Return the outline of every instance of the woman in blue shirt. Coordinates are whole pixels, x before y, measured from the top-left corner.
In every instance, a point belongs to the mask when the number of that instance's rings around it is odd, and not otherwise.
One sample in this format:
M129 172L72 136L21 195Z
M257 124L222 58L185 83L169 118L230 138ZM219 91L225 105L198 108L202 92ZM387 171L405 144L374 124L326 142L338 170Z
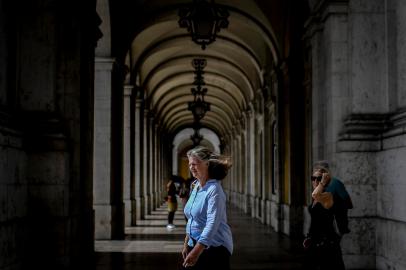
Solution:
M219 180L223 179L227 174L228 170L231 166L230 161L223 156L215 154L210 150L204 147L198 147L188 151L189 168L196 181L192 184L193 188L189 199L184 209L184 212L188 220L186 228L186 235L184 245L182 252L183 260L183 266L189 269L230 269L230 259L233 249L233 244L231 230L227 223L226 206L226 197Z

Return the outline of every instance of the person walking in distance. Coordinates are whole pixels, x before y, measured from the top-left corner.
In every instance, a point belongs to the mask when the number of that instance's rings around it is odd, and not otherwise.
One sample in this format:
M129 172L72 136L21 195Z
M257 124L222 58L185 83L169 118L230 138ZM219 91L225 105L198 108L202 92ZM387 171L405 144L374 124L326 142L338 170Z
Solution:
M177 203L176 192L177 194L176 186L173 180L171 179L170 179L167 185L167 194L168 214L168 220L167 229L170 230L174 229L175 228L174 221L173 223L174 219L175 213L177 209Z

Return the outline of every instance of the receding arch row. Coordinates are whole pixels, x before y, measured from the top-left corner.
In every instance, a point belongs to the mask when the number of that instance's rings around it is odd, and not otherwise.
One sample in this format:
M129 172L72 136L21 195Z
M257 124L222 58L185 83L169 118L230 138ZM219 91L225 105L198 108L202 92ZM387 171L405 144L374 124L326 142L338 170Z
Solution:
M231 80L235 81L235 84L240 85L243 90L245 89L249 91L245 95L248 100L253 98L256 89L261 87L262 76L260 73L250 76L246 73L254 67L250 66L243 69L235 63L217 56L206 56L204 57L207 61L207 65L204 71L206 73L220 74L220 70ZM188 71L194 71L191 62L197 56L189 55L184 55L169 59L166 61L161 63L148 73L143 83L142 88L148 90L148 96L154 95L154 92L159 88L159 84L179 72L179 70L187 72ZM192 83L195 75L194 74L189 78Z
M161 82L154 95L149 97L148 101L151 108L156 108L162 99L167 95L180 91L184 94L190 93L190 88L194 86L189 82L193 73L189 71L187 72L183 72L175 75L171 78L165 79L167 80ZM229 95L232 96L238 105L238 107L242 109L246 108L249 101L248 97L244 96L243 93L235 83L229 79L224 77L220 77L220 74L211 73L207 73L205 76L205 82L209 92L212 89L220 89ZM181 86L180 88L177 86Z
M148 70L148 63L156 58L159 60L155 62L160 62L161 59L165 59L169 57L175 57L181 55L187 54L201 56L220 56L230 60L235 58L234 52L239 52L240 56L243 56L246 61L255 67L255 70L259 72L263 64L260 59L256 56L254 51L245 44L240 41L235 40L229 37L219 36L216 38L217 42L212 44L209 51L209 49L202 51L198 45L191 42L189 35L182 34L177 36L172 36L160 41L151 48L147 48L147 51L140 56L134 64L133 68L137 70L146 69ZM145 76L141 76L141 80L145 80ZM228 51L223 50L227 48Z
M158 116L165 114L165 110L168 106L170 107L173 102L178 102L178 98L184 100L185 105L188 102L194 100L190 90L189 85L183 85L178 87L175 91L165 93L160 99L158 103L156 103L154 107L157 115ZM211 88L205 96L205 100L211 103L215 102L226 103L227 107L229 107L231 112L236 115L242 110L244 109L238 101L233 95L224 89L212 86L208 86Z
M134 37L130 50L130 81L143 90L146 107L155 113L156 120L172 131L178 127L172 126L173 118L183 117L183 114L189 114L189 118L185 118L190 124L194 121L191 112L187 110L188 94L192 98L190 90L193 86L194 76L191 62L192 58L203 57L209 62L205 69L205 81L209 90L205 100L212 104L213 111L207 113L207 118L214 112L218 113L221 119L219 125L230 128L255 97L257 90L263 87L264 75L269 68L279 62L278 47L273 30L259 6L248 5L243 0L238 3L228 0L220 1L222 5L230 10L229 27L220 31L216 41L203 51L200 47L192 42L190 36L185 29L179 28L177 10L184 3L174 0L162 10L158 10L150 20L145 22L143 29ZM151 1L152 6L159 2Z
M268 48L274 62L278 62L279 57L275 35L269 24L266 27L263 22L259 21L256 17L249 14L247 12L231 6L224 5L227 9L231 10L230 17L230 27L222 31L218 36L218 40L224 38L236 44L245 44L239 48L247 48L251 55L255 55L256 62L260 63L266 59L254 54L259 50L253 49L262 39L263 48ZM165 48L164 43L179 38L187 39L181 43L184 45L190 42L190 37L185 33L184 29L180 29L177 23L178 19L177 10L178 6L174 6L173 12L158 13L154 20L147 24L143 31L136 36L132 43L132 66L135 71L139 70L141 65L148 56L156 50L160 50ZM252 46L249 46L247 41L241 36L241 32L255 34L255 38L251 39ZM158 35L160 39L151 40ZM232 26L238 26L233 30ZM138 42L138 39L142 40L144 42ZM139 44L145 44L144 48ZM214 44L211 44L210 48L213 48ZM267 66L262 62L262 66ZM158 22L156 18L160 18ZM229 31L234 30L234 32Z
M212 120L219 125L222 131L221 133L224 134L224 129L230 129L233 123L233 119L223 110L217 106L213 106L210 111L206 113L205 117L201 121L203 124L205 121ZM177 127L173 125L181 121L186 120L190 123L193 123L193 117L192 113L184 108L180 107L181 108L174 109L173 116L176 112L176 117L167 118L165 121L162 121L163 126L167 128L169 133L170 132Z
M231 127L233 122L234 122L230 115L229 115L220 107L216 106L212 106L211 111L207 112L205 117L202 119L206 119L209 115L210 116L214 114L218 114L220 117L221 122L223 127L225 124L227 127ZM180 108L174 108L171 113L172 117L170 116L169 115L162 119L162 124L166 126L166 125L170 126L174 119L178 118L184 115L189 116L190 116L191 122L193 122L193 116L191 112L187 110L183 107L178 107ZM176 114L176 118L172 116Z
M183 95L171 100L171 102L161 107L161 111L156 111L156 117L162 119L162 122L165 122L165 119L169 119L175 116L174 113L180 108L188 110L188 102L192 101L191 95ZM214 106L222 108L230 117L232 119L237 119L240 112L239 110L234 110L230 105L220 98L214 95L207 95L205 100ZM191 113L193 112L188 111Z
M222 135L226 134L231 127L231 123L222 117L212 112L211 113L207 113L205 117L201 121L202 127L209 127L214 128L218 134ZM191 114L183 111L179 113L177 117L170 120L165 126L169 134L173 132L180 126L192 126L193 118Z
M248 102L254 98L254 93L253 89L248 91L239 81L226 75L226 73L212 72L206 72L204 78L206 86L209 92L211 87L222 89L236 98L240 107L244 108ZM159 105L161 100L167 93L172 94L177 91L182 91L191 93L189 89L196 87L191 81L193 81L194 73L190 71L172 74L170 77L164 79L159 82L159 87L156 88L153 94L149 95L146 89L144 89L145 93L145 98L149 100L150 106L154 107Z

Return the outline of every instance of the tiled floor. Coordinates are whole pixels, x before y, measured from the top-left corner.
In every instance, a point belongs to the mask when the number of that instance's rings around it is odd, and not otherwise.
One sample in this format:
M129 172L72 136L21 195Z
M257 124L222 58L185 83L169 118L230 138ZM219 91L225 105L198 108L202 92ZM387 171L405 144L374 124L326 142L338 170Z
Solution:
M139 222L138 226L126 228L126 239L122 241L96 241L95 245L96 253L96 270L134 270L138 269L147 270L178 269L181 261L180 253L184 237L185 221L180 208L176 213L175 222L176 228L171 231L166 230L167 216L166 207L162 206L145 219ZM230 225L232 229L234 241L234 252L231 258L232 269L300 269L302 257L302 251L300 243L294 242L287 237L276 233L268 227L261 224L233 207L229 207L228 212Z

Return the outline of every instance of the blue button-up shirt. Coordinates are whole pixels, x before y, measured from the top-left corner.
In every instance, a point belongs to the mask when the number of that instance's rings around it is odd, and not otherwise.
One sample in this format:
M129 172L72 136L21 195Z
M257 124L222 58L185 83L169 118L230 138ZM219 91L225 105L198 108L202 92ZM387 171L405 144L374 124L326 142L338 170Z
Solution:
M230 227L227 223L226 206L226 196L220 184L217 180L212 179L207 181L203 188L202 188L197 180L189 199L184 209L184 212L188 220L186 228L186 232L189 237L188 245L193 246L192 238L207 247L214 246L225 246L231 254L233 250L233 241Z

